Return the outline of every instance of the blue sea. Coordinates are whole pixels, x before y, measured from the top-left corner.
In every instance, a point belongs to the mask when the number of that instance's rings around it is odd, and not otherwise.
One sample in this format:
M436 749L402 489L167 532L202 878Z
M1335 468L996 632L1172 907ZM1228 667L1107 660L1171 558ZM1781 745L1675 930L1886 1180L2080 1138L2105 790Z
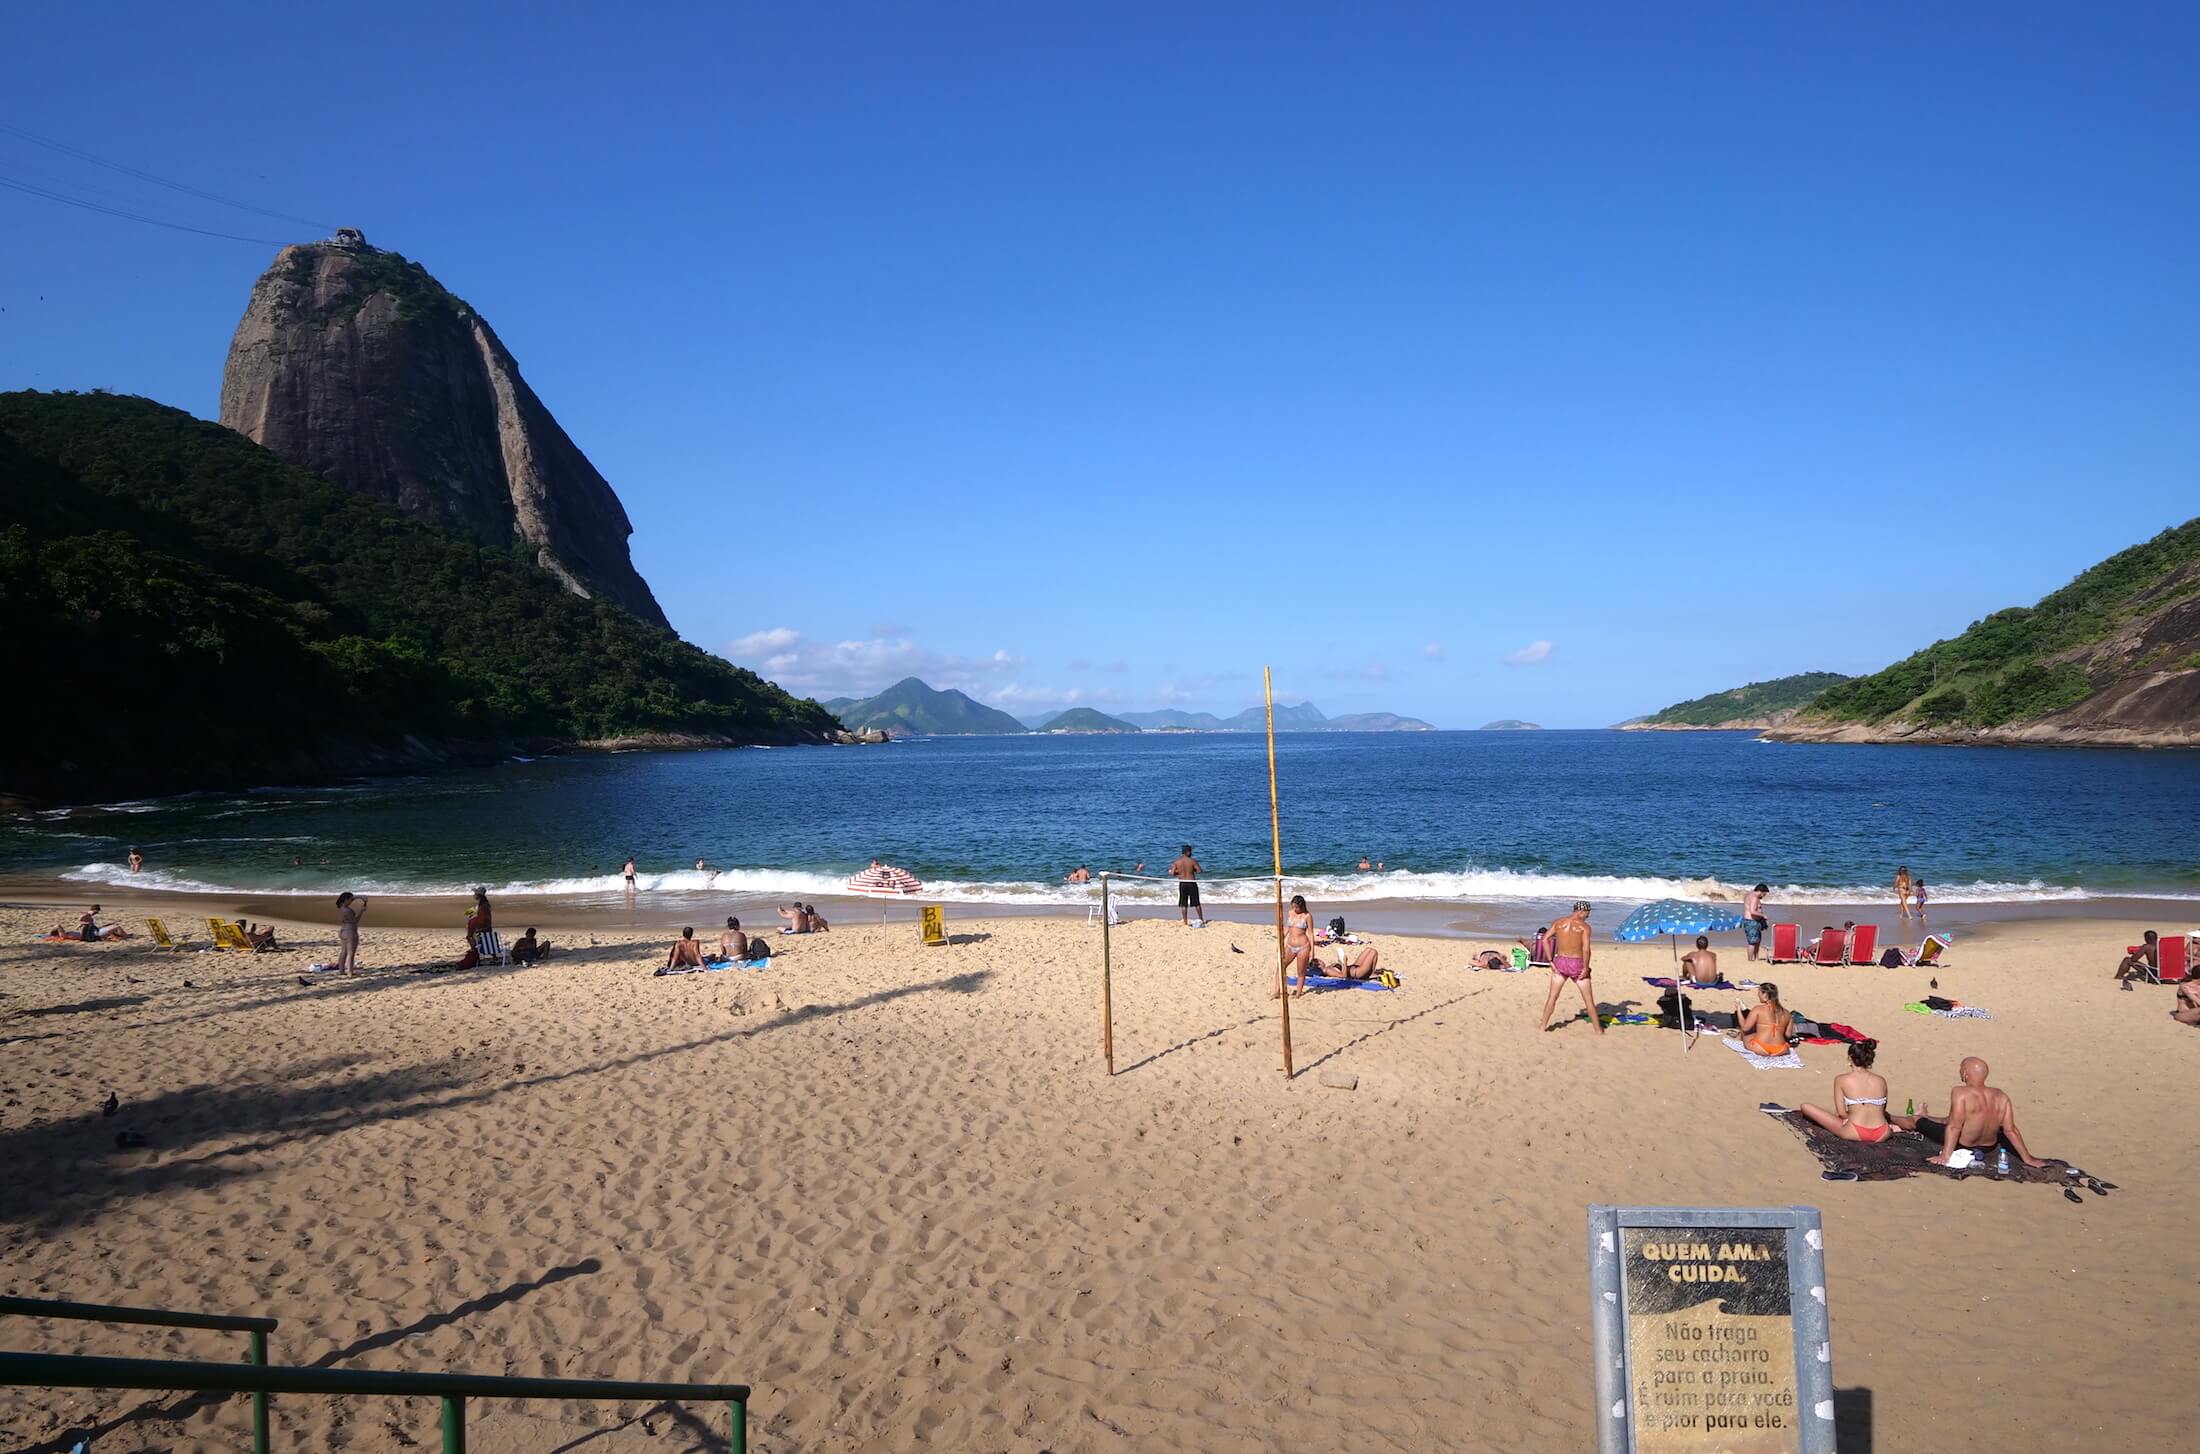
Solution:
M828 897L874 857L912 869L941 901L1031 907L1085 905L1094 892L1061 882L1072 868L1160 874L1183 841L1192 843L1209 876L1209 900L1259 902L1270 896L1266 742L1249 733L1145 736L950 738L859 748L798 748L546 758L439 776L209 794L45 812L0 826L0 867L14 877L240 894L456 894L471 885L589 900L619 893L618 867L631 852L651 894L721 898ZM1897 864L1908 864L1942 905L2200 895L2200 752L1771 744L1741 733L1449 732L1281 735L1277 740L1283 860L1294 885L1327 902L1542 903L1580 896L1617 903L1775 885L1777 902L1845 902L1883 896ZM124 864L132 846L148 861L134 878ZM1160 899L1166 885L1127 888Z

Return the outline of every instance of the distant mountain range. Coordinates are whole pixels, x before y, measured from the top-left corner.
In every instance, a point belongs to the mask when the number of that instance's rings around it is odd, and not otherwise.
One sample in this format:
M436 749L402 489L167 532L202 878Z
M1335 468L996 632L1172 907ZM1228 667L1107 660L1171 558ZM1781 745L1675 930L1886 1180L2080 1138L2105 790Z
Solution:
M1279 704L1274 711L1277 732L1358 731L1433 731L1433 725L1422 720L1391 713L1348 714L1330 719L1312 702L1293 706ZM1266 724L1264 708L1254 706L1224 719L1211 713L1166 709L1118 714L1122 720L1142 728L1209 731L1264 731Z
M1075 707L1061 712L1041 722L1032 730L1046 732L1106 733L1136 733L1142 729L1127 721L1107 715L1088 707Z
M862 699L838 698L820 704L852 731L882 730L896 736L1021 734L1027 726L1008 713L983 705L956 689L938 690L911 676L871 697Z
M1265 731L1265 713L1257 706L1224 718L1211 713L1166 709L1108 715L1086 706L1021 719L987 706L954 689L938 690L912 676L869 698L835 698L819 704L852 731L882 730L896 736L941 735L992 735L1027 732L1130 732L1142 730ZM1431 723L1393 713L1362 713L1328 717L1312 703L1276 706L1275 723L1277 732L1392 731L1434 731Z

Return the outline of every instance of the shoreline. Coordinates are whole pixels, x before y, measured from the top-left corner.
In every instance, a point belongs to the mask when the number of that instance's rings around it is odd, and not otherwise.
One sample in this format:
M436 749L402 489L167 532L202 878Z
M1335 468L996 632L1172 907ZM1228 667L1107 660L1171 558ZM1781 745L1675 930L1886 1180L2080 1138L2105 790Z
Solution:
M1887 901L1768 902L1768 918L1810 927L1849 920L1879 925L1882 945L1913 941L1927 932L1972 933L1995 926L2065 920L2154 922L2167 934L2182 926L2200 933L2200 901L2170 897L2106 894L2083 898L1936 904L1928 921L1903 921ZM492 905L500 925L652 931L689 925L714 931L731 914L751 932L776 933L778 897L733 891L644 891L633 894L492 894ZM30 876L0 877L0 906L74 914L94 903L126 912L173 904L187 924L207 916L319 925L335 924L334 894L274 894L263 892L196 892ZM1571 902L1556 897L1500 900L1323 899L1310 883L1304 890L1319 919L1341 914L1352 927L1424 938L1510 940L1564 915ZM1089 904L1041 904L958 900L925 894L889 901L829 893L808 897L835 926L914 922L920 906L940 904L949 920L1088 920L1099 905L1097 892ZM393 928L428 929L463 923L472 903L469 894L395 894L368 893L373 921ZM1273 903L1209 902L1207 917L1218 925L1273 926ZM1144 898L1112 901L1120 922L1177 920L1174 902ZM1597 899L1593 922L1602 941L1642 899ZM1740 944L1739 930L1713 936L1716 944ZM1287 876L1286 895L1303 891Z

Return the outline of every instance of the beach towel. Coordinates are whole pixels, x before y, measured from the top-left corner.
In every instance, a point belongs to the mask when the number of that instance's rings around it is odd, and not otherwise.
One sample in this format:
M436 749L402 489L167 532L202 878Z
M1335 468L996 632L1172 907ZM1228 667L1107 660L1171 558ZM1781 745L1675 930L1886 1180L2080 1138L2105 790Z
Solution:
M1723 977L1718 981L1708 984L1692 984L1692 990L1737 990L1743 986L1728 982ZM1644 977L1644 984L1666 989L1676 989L1676 980L1671 977Z
M2071 1186L2096 1184L2094 1180L2062 1160L2047 1159L2044 1168L2029 1168L2013 1156L2006 1178L1993 1171L1994 1153L1984 1152L1977 1163L1961 1171L1931 1164L1930 1158L1939 1151L1939 1144L1923 1136L1898 1130L1880 1143L1852 1142L1827 1131L1804 1118L1799 1111L1765 1102L1759 1109L1790 1128L1819 1160L1824 1171L1860 1181L1889 1181L1917 1175L1933 1175L1959 1180L1975 1177L2020 1183ZM2114 1187L2100 1183L2102 1195Z
M1720 1043L1744 1058L1752 1067L1759 1070L1796 1069L1806 1068L1798 1055L1792 1048L1781 1056L1765 1056L1751 1050L1741 1040L1721 1038Z
M1331 990L1348 989L1373 990L1387 992L1393 988L1374 979L1352 979L1331 977L1310 973L1304 977L1306 986L1313 990ZM1286 976L1287 982L1295 986L1300 983L1298 978Z
M763 964L751 965L748 961L719 958L706 959L701 966L689 965L665 966L655 970L655 977L714 972L754 967L759 969L767 967Z

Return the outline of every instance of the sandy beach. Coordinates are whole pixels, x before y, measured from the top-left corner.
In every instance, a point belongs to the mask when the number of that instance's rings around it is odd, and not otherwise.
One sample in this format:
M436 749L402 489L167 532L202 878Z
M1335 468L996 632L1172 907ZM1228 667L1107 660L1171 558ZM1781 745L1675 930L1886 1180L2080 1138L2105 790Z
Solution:
M2167 1019L2168 989L2120 993L2108 973L2142 924L2108 917L2019 920L1963 933L1939 989L1994 1016L1952 1021L1903 1011L1926 991L1926 970L1771 968L1792 1007L1875 1035L1894 1097L1943 1106L1963 1054L1986 1056L2037 1153L2073 1161L2121 1188L2073 1206L2048 1187L1934 1179L1836 1184L1759 1102L1828 1101L1841 1050L1806 1046L1804 1071L1757 1071L1718 1046L1644 1028L1536 1030L1546 978L1468 972L1469 940L1376 935L1400 991L1319 993L1293 1005L1297 1078L1282 1077L1266 930L1139 918L1114 930L1117 1076L1100 1064L1098 929L1074 918L957 920L951 946L925 949L907 917L788 942L769 970L655 978L663 934L571 927L539 968L416 975L455 958L457 932L367 925L361 979L312 975L334 949L329 927L280 921L297 948L258 956L37 943L58 905L0 910L0 1199L12 1293L278 1316L277 1363L752 1382L756 1450L1579 1449L1593 1444L1583 1223L1587 1203L1808 1204L1823 1208L1843 1448L1894 1452L2176 1445L2190 1416L2161 1390L2200 1304L2185 1224L2200 1172L2179 1124L2200 1037ZM66 1431L111 1423L99 1450L233 1450L248 1429L242 1402L192 1407L178 1396L0 1392L0 1447L55 1450ZM474 1417L477 1450L709 1448L723 1411L487 1404ZM433 1441L430 1400L279 1400L277 1448L394 1451ZM7 1347L214 1359L241 1357L241 1338L12 1320ZM1599 945L1599 998L1649 1008L1668 948ZM210 906L182 899L130 908L200 930Z

